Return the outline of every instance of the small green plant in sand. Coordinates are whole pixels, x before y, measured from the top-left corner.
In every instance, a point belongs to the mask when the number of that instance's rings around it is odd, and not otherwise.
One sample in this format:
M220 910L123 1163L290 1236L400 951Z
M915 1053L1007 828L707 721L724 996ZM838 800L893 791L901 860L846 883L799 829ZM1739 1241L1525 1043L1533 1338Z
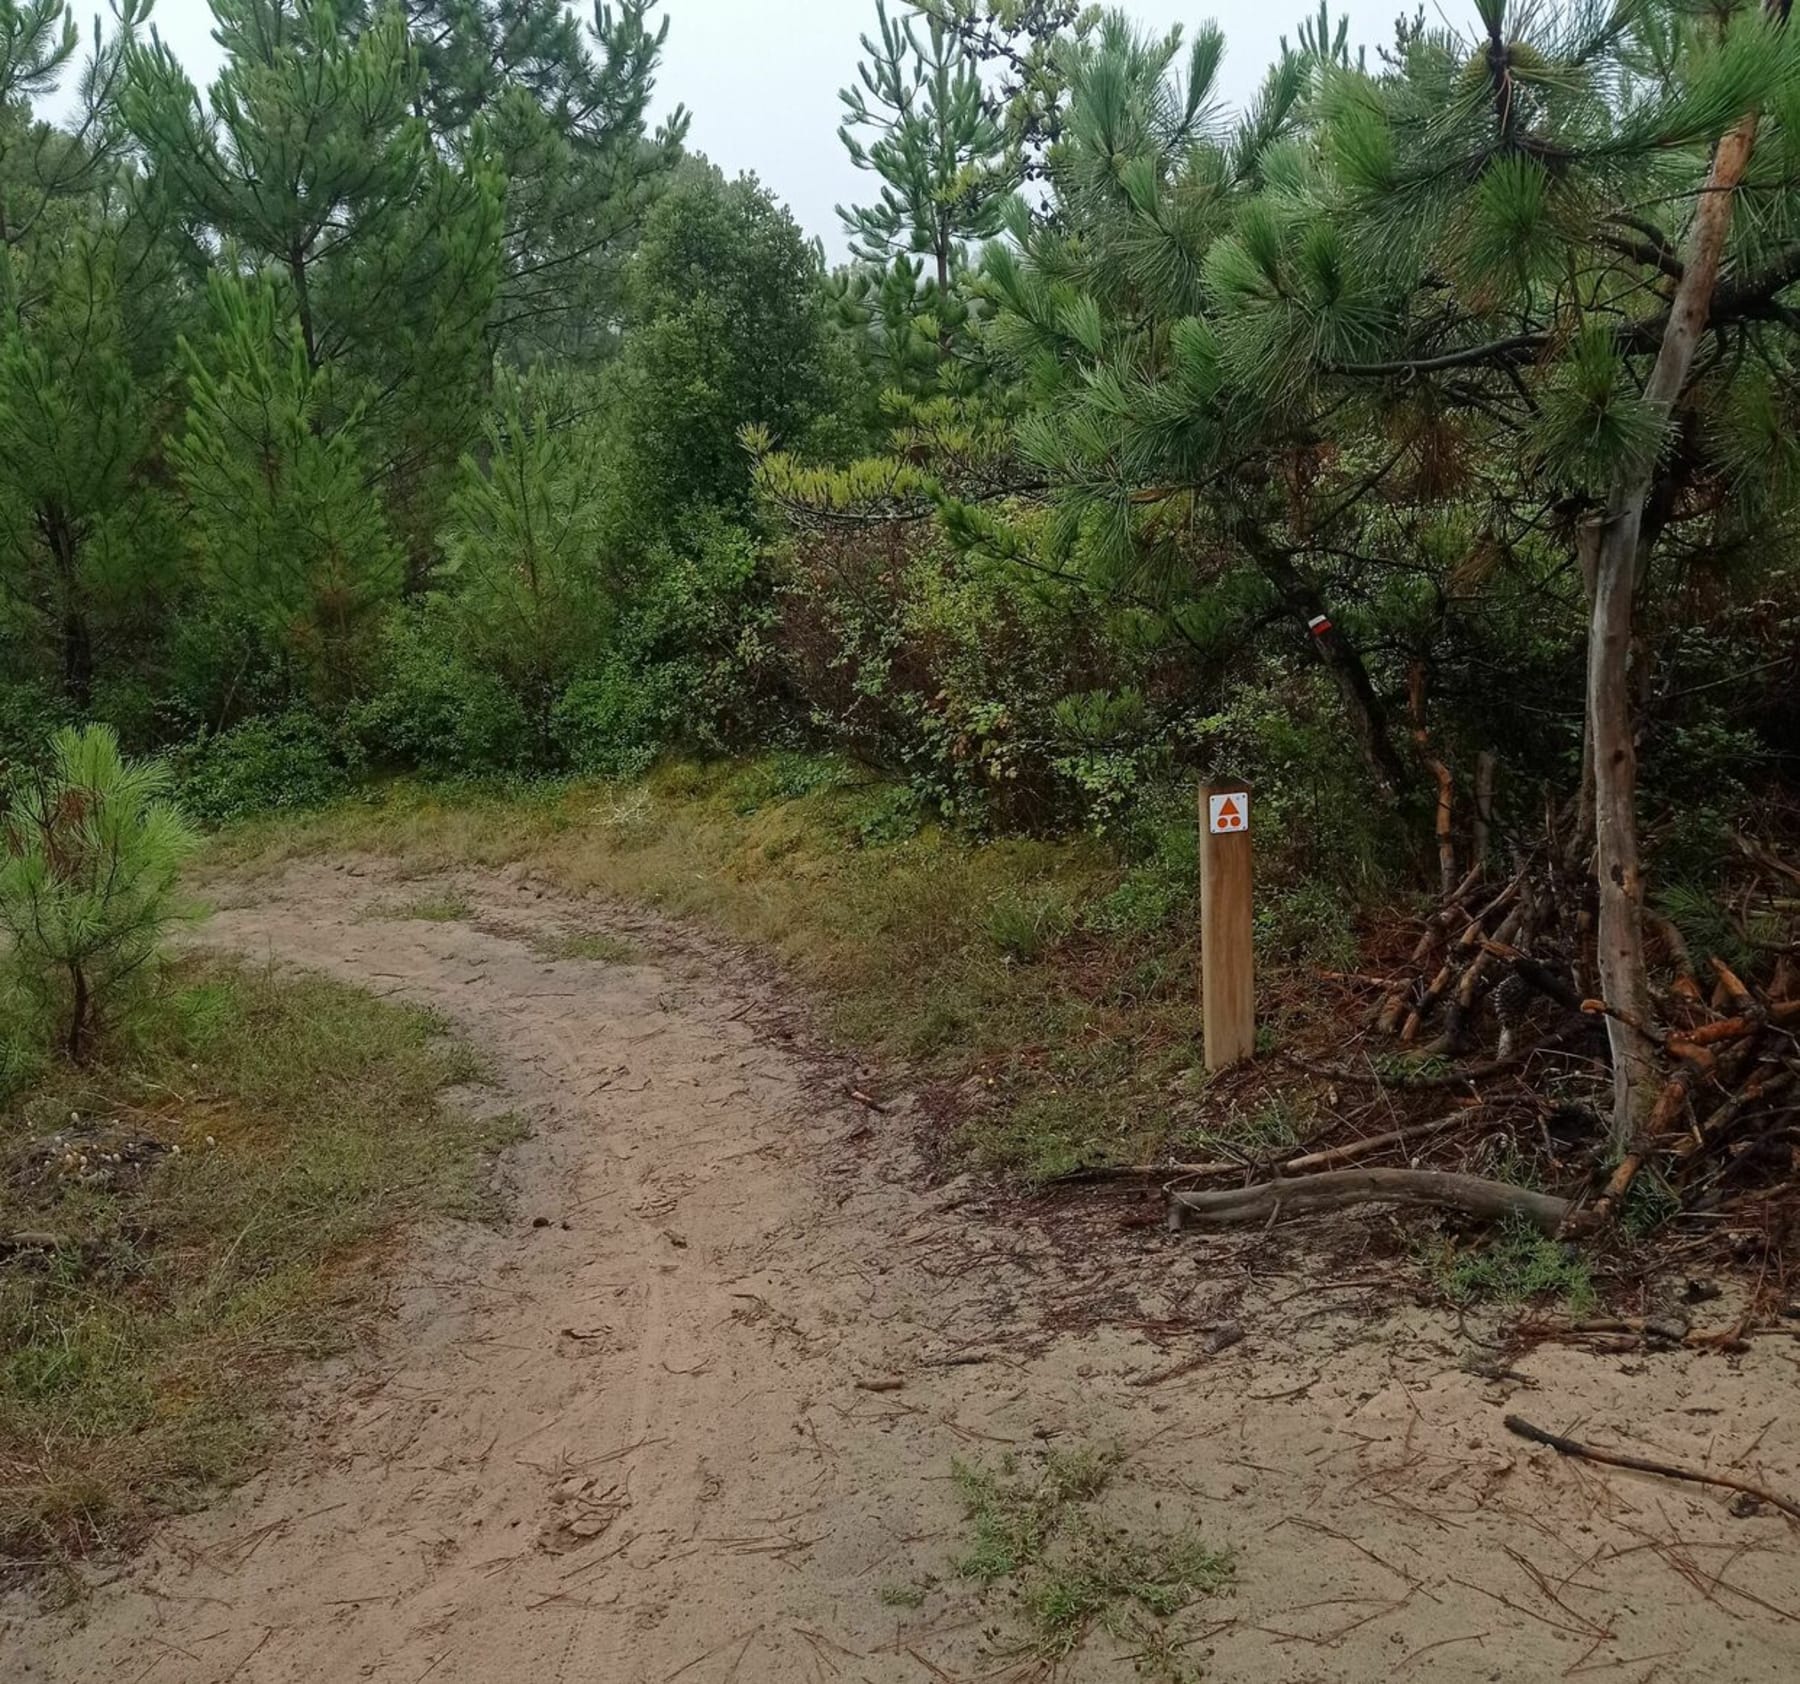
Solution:
M1170 1624L1192 1604L1228 1584L1234 1570L1230 1554L1210 1548L1191 1529L1138 1531L1101 1512L1101 1504L1125 1458L1118 1446L1049 1451L1029 1466L1011 1453L992 1466L955 1461L952 1472L967 1525L963 1549L952 1564L958 1576L986 1587L1007 1586L1027 1623L1024 1645L1039 1662L1052 1666L1073 1653L1097 1629L1132 1645L1143 1673L1175 1682L1192 1676L1181 1656L1181 1635Z
M1447 1297L1460 1306L1487 1301L1512 1306L1537 1301L1561 1302L1575 1316L1593 1311L1599 1299L1587 1259L1578 1246L1546 1236L1528 1223L1515 1219L1504 1223L1492 1236L1473 1248L1461 1249L1443 1239L1426 1251L1426 1262Z
M879 1592L879 1599L883 1606L902 1610L915 1610L923 1606L931 1589L929 1580L919 1582L891 1583L882 1586Z

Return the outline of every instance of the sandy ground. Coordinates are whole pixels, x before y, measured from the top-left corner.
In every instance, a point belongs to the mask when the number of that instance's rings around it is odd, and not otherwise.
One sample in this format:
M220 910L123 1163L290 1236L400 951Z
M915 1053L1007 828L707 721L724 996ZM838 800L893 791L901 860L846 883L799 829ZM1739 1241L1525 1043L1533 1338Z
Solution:
M982 1597L949 1572L963 1538L951 1461L1117 1441L1130 1451L1108 1502L1121 1525L1192 1525L1237 1556L1235 1585L1184 1616L1195 1671L1222 1680L1793 1680L1800 1647L1800 1535L1776 1514L1734 1515L1724 1493L1564 1462L1505 1433L1504 1408L1598 1441L1800 1484L1799 1347L1769 1338L1745 1356L1603 1357L1546 1347L1502 1382L1467 1371L1472 1330L1438 1313L1369 1309L1392 1292L1321 1261L1316 1239L1173 1237L1106 1218L1096 1246L994 1207L966 1184L931 1191L913 1154L913 1098L810 1045L801 1012L757 966L644 916L561 898L519 875L400 884L377 866L341 862L293 867L214 919L208 939L438 1007L494 1056L500 1088L480 1102L526 1113L534 1135L508 1155L509 1220L419 1236L376 1341L301 1386L290 1445L263 1477L167 1530L138 1560L92 1569L93 1589L74 1609L42 1614L16 1597L0 1618L0 1677L119 1684L271 1684L368 1679L418 1684L709 1684L1049 1677L1017 1652L1023 1628L1003 1593ZM591 929L630 939L642 964L545 960L543 936ZM367 917L371 907L448 887L468 895L472 918L440 923ZM1068 1680L1132 1678L1137 1663L1098 1633L1053 1674ZM915 1611L883 1604L882 1587L943 1580ZM1208 1358L1205 1332L1229 1316L1246 1337ZM858 1084L892 1103L877 1115L847 1097Z

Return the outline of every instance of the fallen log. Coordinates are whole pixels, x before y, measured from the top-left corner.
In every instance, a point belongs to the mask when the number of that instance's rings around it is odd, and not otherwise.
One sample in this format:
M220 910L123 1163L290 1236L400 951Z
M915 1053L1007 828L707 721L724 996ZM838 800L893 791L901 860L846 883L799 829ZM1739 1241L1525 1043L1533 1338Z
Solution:
M1170 1191L1170 1226L1177 1229L1189 1221L1205 1226L1227 1225L1376 1204L1423 1205L1456 1210L1493 1221L1519 1216L1550 1235L1581 1225L1581 1215L1571 1201L1500 1181L1459 1173L1404 1169L1353 1169L1272 1181L1245 1188L1208 1192Z
M1504 1419L1505 1427L1516 1435L1554 1450L1560 1455L1678 1480L1706 1484L1737 1491L1781 1510L1796 1520L1800 1520L1800 1505L1764 1488L1728 1475L1714 1474L1680 1465L1601 1449L1545 1431L1517 1416L1509 1414Z

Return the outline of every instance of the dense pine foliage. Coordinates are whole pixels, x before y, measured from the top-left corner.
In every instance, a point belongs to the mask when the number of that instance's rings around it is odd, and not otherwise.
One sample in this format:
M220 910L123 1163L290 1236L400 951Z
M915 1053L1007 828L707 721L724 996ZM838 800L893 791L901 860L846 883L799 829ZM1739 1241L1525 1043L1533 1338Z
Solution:
M1221 35L1159 36L1075 0L928 0L872 6L862 65L845 67L843 140L870 190L842 212L852 260L836 273L768 191L689 152L684 117L648 120L666 27L653 0L618 0L581 19L556 0L211 0L226 68L200 91L151 31L146 0L119 0L101 38L81 44L63 0L0 0L0 758L31 762L56 724L105 722L132 752L170 751L200 818L323 800L363 775L629 775L670 750L829 746L893 780L909 810L977 829L1092 827L1154 854L1178 830L1195 770L1254 777L1275 855L1337 896L1422 883L1474 851L1527 847L1550 830L1596 868L1601 973L1617 1018L1621 1129L1645 1101L1629 1079L1658 909L1714 921L1730 831L1774 836L1791 813L1797 749L1795 512L1800 509L1800 53L1783 4L1480 0L1449 24L1422 12L1362 53L1324 11L1299 26L1247 112L1220 105ZM43 118L60 83L74 114Z

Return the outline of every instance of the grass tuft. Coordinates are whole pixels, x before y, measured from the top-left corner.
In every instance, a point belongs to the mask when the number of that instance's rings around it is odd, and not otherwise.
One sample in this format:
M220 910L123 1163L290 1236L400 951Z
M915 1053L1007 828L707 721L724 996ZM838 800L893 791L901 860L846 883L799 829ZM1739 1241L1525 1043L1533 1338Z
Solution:
M1445 1295L1460 1306L1484 1301L1515 1306L1537 1301L1561 1302L1575 1316L1591 1313L1600 1299L1586 1258L1578 1246L1546 1236L1530 1224L1515 1218L1502 1225L1493 1235L1474 1247L1459 1250L1450 1240L1441 1240L1425 1259Z
M454 922L467 920L474 915L473 904L462 894L454 890L440 894L421 896L408 901L379 903L366 914L371 918L403 921Z
M534 951L552 960L579 961L630 966L643 963L644 957L640 949L628 941L602 933L571 933L541 939L533 943Z

